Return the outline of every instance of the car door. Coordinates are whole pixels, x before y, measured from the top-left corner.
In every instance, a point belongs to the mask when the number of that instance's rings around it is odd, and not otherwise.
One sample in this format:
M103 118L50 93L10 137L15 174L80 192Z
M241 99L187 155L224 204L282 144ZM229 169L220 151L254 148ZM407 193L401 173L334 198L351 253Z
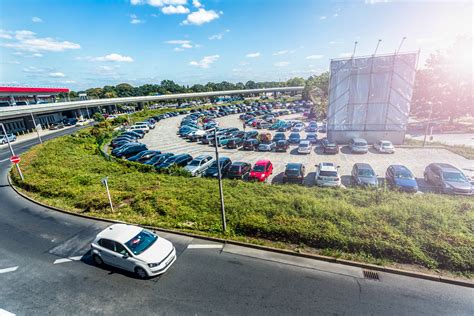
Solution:
M267 176L271 175L273 172L273 167L270 161L267 165Z
M120 263L117 259L117 257L115 251L115 245L114 241L107 239L101 239L97 242L102 248L98 250L99 253L104 262L109 265L117 267L120 267Z
M116 258L117 266L125 270L134 272L135 266L136 266L135 261L136 260L131 254L121 243L117 242L114 241L114 255Z
M392 167L389 167L386 172L386 178L387 182L389 185L393 185L393 183L394 179L393 181L394 176Z

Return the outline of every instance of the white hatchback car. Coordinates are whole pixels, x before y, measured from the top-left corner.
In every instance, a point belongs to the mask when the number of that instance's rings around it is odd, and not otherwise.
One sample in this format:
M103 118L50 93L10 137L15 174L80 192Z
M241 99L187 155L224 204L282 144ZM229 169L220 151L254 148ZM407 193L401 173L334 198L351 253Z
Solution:
M145 229L136 226L124 224L115 224L108 227L99 233L91 244L92 257L95 264L100 265L106 264L136 273L138 277L145 278L155 276L166 272L176 260L176 252L175 248L171 242Z
M394 147L392 143L392 142L385 140L380 140L374 144L374 148L380 152L381 153L386 153L393 154L395 151Z
M298 147L298 153L301 154L310 154L312 150L312 144L307 140L301 140Z
M335 166L335 164L330 162L323 162L316 166L315 181L318 186L331 187L341 187L341 177L339 173L338 166Z

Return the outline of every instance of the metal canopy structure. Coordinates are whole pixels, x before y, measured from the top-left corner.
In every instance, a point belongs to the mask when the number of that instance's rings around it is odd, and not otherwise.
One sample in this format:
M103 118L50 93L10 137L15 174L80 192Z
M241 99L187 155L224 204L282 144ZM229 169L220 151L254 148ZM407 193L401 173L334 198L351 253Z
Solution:
M389 55L383 55L337 59L331 60L328 117L328 138L339 143L346 143L353 137L362 137L371 143L381 139L390 140L395 143L402 143L404 138L409 114L418 57L418 51L408 53L397 53Z
M49 103L24 106L13 106L0 108L0 119L5 119L34 114L38 114L51 113L72 110L107 106L111 105L155 101L162 101L180 99L186 99L204 97L220 96L224 95L255 94L270 92L301 92L305 88L302 86L298 86L296 87L289 87L267 88L257 89L235 90L192 93L172 94L153 96L128 97L92 100L68 102Z

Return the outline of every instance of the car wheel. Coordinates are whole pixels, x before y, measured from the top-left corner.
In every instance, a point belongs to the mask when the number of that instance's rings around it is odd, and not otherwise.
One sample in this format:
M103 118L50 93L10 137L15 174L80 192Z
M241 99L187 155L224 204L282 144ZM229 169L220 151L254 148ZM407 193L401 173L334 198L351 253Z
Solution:
M99 256L95 254L93 256L93 261L96 266L100 266L104 265L104 263L103 259Z
M136 267L135 270L136 275L141 279L144 279L148 277L147 273L146 272L143 268L140 267Z

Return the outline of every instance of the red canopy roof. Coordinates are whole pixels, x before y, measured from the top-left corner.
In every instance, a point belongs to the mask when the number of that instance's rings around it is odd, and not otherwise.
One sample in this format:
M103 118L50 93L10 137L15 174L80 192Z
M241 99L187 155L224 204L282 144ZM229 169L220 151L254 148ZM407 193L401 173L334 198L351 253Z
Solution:
M0 93L6 94L10 94L12 95L20 93L21 94L49 94L66 93L70 91L68 88L52 88L30 87L18 87L0 86Z

